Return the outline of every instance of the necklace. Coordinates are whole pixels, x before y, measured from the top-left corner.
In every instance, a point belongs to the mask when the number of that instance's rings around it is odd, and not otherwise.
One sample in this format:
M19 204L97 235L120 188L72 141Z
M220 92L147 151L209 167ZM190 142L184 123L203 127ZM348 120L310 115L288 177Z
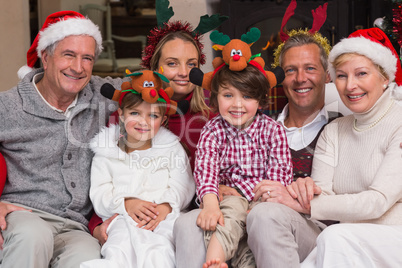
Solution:
M384 113L371 124L367 127L363 129L361 129L356 126L357 120L357 119L354 120L354 124L353 127L356 131L361 132L369 129L373 127L381 121L389 111L393 104L394 104L394 100L392 100L390 104Z

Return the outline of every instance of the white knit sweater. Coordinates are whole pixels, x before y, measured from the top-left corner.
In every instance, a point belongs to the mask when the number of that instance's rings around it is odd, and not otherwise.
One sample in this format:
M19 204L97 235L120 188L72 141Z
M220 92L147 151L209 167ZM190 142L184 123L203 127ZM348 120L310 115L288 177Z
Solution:
M318 141L315 153L312 172L312 179L322 188L323 193L312 200L311 205L311 218L322 220L338 220L342 222L365 222L387 224L402 224L402 150L400 146L402 139L402 108L391 97L391 90L387 89L370 111L360 114L354 114L335 120L324 129ZM372 126L384 113L385 115L379 122ZM354 127L355 119L357 128L364 131L357 131Z
M122 151L117 145L120 131L118 125L112 125L108 128L104 128L91 142L91 147L95 154L92 163L90 197L97 215L106 220L114 214L127 214L123 200L128 197L136 198L158 204L169 203L172 208L172 213L177 215L188 205L195 193L195 185L186 153L179 141L178 137L162 126L152 140L152 147L146 150L136 150L128 154Z

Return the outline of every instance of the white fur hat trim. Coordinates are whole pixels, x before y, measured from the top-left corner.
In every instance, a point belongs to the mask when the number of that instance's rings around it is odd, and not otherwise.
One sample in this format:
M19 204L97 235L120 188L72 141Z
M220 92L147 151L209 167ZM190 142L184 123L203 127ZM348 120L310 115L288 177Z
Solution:
M352 38L346 38L342 40L337 44L333 47L329 55L329 70L332 80L334 81L336 77L335 72L333 65L334 60L339 56L346 53L356 53L364 56L368 58L383 68L388 75L390 84L395 78L397 59L391 51L387 47L376 42L370 41L369 39L362 37L354 37Z

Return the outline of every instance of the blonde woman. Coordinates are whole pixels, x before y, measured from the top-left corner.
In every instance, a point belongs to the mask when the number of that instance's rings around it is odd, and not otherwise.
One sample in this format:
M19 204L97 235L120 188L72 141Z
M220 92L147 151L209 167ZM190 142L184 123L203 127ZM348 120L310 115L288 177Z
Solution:
M189 82L189 73L191 69L205 63L205 56L202 51L203 46L198 35L193 35L191 27L188 23L176 22L166 23L163 28L154 28L148 37L148 45L145 50L147 54L143 59L143 66L151 70L162 72L165 77L170 81L169 86L174 89L173 100L179 102L178 113L169 117L168 127L173 133L177 135L186 146L190 153L189 158L192 169L194 165L196 146L200 136L201 130L205 124L213 115L210 111L205 101L204 89Z
M402 262L402 258L399 250L402 246L402 182L401 178L402 162L400 143L402 139L402 108L392 96L401 91L401 67L399 58L387 36L377 28L356 31L333 47L330 56L330 72L342 101L354 114L336 120L324 129L317 144L311 177L318 188L314 192L319 195L313 196L313 184L310 178L298 181L297 186L292 188L300 198L300 205L293 208L310 215L311 219L340 221L340 224L331 225L322 232L317 239L316 257L309 256L303 267L399 267Z

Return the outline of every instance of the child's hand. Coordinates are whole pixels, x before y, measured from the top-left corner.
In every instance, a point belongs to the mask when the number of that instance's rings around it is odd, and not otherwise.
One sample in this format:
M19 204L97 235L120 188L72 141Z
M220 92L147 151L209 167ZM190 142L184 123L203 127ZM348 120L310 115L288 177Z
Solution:
M134 221L142 226L149 222L150 220L155 219L156 219L159 213L156 209L157 205L157 204L139 199L135 198L126 198L125 201L125 207L128 214Z
M165 220L168 214L172 212L172 208L169 203L163 203L157 205L156 210L157 210L159 214L156 218L149 221L146 225L140 224L137 226L140 228L144 226L144 230L145 229L152 231L158 226L161 221Z
M227 195L236 196L242 196L234 188L224 185L220 184L222 185L219 185L219 201L222 201L224 196L229 196Z
M198 217L196 222L199 227L204 230L209 231L215 231L216 229L216 225L219 224L224 227L224 220L223 215L219 207L219 203L217 198L215 194L206 194L203 198L203 208Z

